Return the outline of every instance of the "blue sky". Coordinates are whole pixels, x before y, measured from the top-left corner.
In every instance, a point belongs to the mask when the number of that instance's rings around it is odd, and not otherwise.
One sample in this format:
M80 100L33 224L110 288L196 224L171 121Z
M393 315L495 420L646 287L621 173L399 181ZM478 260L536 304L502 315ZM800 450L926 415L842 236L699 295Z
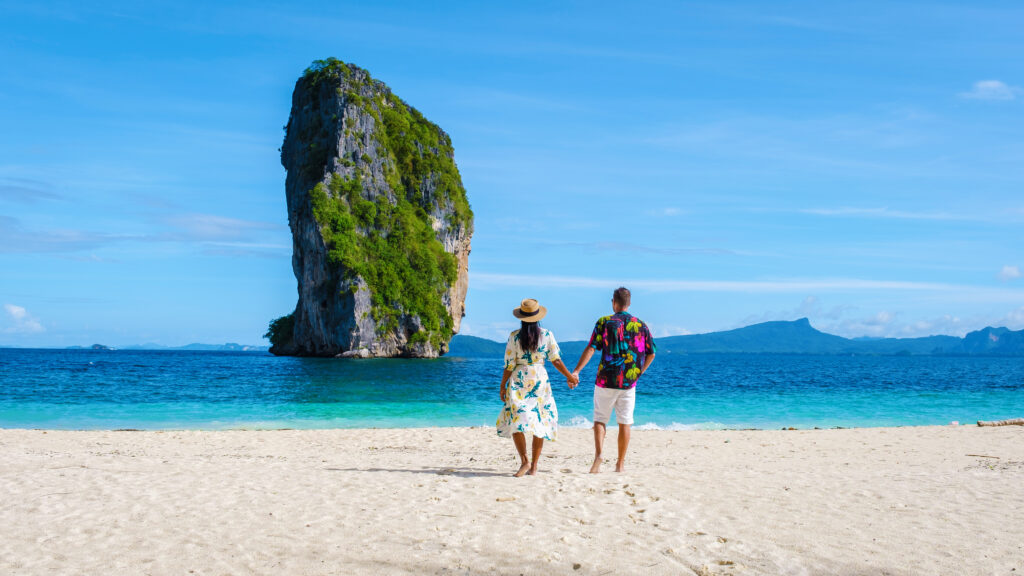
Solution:
M268 320L291 311L296 299L279 148L295 80L312 60L332 56L363 66L449 133L476 218L464 333L498 339L516 325L509 312L524 297L537 297L550 309L546 325L564 340L584 337L620 283L633 288L634 310L659 335L718 331L759 321L807 316L818 329L847 336L960 334L992 324L1024 329L1024 33L1024 7L1015 2L932 3L923 2L831 3L814 2L518 3L505 8L482 3L374 3L0 2L0 345L49 346L102 343L260 342Z

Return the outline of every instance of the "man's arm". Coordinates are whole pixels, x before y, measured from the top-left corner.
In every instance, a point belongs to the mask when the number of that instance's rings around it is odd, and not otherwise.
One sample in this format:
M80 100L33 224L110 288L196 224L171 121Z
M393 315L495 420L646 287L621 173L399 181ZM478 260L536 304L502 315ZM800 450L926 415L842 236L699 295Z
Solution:
M575 369L574 368L573 374L578 376L579 372L585 367L592 357L594 352L594 349L588 345L584 349L578 362Z
M641 369L641 376L644 374L652 363L656 355L652 353L645 357L644 363Z

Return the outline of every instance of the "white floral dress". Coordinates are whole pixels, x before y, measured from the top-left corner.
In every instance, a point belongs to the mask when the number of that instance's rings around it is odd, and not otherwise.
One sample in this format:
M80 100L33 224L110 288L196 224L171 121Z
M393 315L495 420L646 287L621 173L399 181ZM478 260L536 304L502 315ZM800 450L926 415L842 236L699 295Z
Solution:
M505 369L513 372L507 384L506 402L496 422L498 436L507 437L520 432L553 441L557 438L557 410L548 375L544 365L545 359L553 362L560 359L560 350L552 332L541 328L541 336L536 352L525 352L519 344L519 330L513 331L509 336L504 357Z

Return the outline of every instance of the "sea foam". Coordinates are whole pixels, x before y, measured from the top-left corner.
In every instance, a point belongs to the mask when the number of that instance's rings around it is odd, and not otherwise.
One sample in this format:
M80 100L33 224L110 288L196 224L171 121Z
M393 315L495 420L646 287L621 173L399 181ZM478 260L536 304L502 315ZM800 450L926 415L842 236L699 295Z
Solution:
M719 430L727 428L724 424L717 422L710 421L704 422L687 424L687 423L672 422L668 424L660 424L656 422L646 422L632 426L634 430ZM567 420L569 421L559 424L565 428L579 428L588 429L593 427L593 422L589 419L580 415L574 415ZM614 426L615 422L610 422L609 425Z

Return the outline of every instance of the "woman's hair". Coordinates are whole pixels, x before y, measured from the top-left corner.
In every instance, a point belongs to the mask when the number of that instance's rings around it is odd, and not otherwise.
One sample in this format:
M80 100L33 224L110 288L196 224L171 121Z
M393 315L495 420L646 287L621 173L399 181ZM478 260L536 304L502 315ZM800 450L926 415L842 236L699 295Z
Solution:
M533 352L538 349L541 332L538 322L530 322L522 321L519 336L519 341L521 346L524 351Z

